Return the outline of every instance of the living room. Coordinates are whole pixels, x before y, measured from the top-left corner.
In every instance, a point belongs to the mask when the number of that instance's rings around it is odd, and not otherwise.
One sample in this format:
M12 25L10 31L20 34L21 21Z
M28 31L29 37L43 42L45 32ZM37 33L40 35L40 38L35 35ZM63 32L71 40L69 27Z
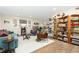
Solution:
M63 36L61 41L59 40L59 37L57 35L59 34L57 28L59 28L55 25L57 24L58 26L58 22L59 20L57 19L63 19L60 17L63 17L67 19L67 17L65 16L71 15L77 17L79 13L78 8L79 10L79 7L75 6L59 6L61 7L53 6L11 6L13 7L9 6L1 6L0 9L0 43L1 41L0 46L0 51L3 53L35 53L33 52L38 53L38 52L41 53L46 52L51 53L49 52L53 53L56 52L54 53L61 52L59 53L66 52L64 53L69 52L79 52L78 49L79 48L78 45L79 45L78 42L74 42L79 40L74 39L75 40L71 45L70 34L71 34L70 31L70 27L66 28L66 29L64 28L65 30L68 29L69 36L67 37L69 38L65 38L66 42L67 43L63 42L64 37L63 39ZM61 34L65 32L66 32L66 31L59 33ZM60 26L62 27L62 23ZM62 46L62 44L64 45L66 46ZM72 46L74 47L72 50ZM63 22L66 23L67 25L67 22ZM70 23L68 23L69 26ZM78 25L79 24L75 25L78 26ZM70 47L70 48L68 47L69 45ZM69 48L69 50L66 49ZM79 18L74 18L77 19ZM50 48L53 47L55 48ZM69 22L69 18L68 21ZM79 37L77 38L79 39ZM77 32L77 29L76 30ZM59 47L60 46L62 47ZM65 48L66 47L68 48ZM75 48L76 47L78 48ZM71 50L73 51L70 51Z

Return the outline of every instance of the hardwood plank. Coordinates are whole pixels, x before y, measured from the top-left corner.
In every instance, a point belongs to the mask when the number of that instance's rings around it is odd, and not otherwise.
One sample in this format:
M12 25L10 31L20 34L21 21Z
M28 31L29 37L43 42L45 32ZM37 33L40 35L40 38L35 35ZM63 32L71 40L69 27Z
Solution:
M61 41L55 40L55 42L48 45L33 52L34 53L79 53L79 46L74 45L66 43Z

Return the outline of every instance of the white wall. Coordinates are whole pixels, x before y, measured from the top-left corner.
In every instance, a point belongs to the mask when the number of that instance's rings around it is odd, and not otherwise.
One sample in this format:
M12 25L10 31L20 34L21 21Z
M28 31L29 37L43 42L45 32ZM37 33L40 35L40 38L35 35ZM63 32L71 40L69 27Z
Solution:
M61 14L64 13L66 14L64 15L70 15L75 14L79 14L79 9L73 8L67 10L61 11L57 13L50 17L53 18L53 16L57 16L57 14L63 15ZM61 17L61 16L60 15L60 17Z
M79 9L76 9L74 8L66 11L64 11L66 15L78 14L79 14Z
M0 30L4 29L4 23L2 17L3 16L0 16Z
M6 16L1 16L0 25L2 25L2 29L11 30L9 31L14 31L15 33L19 33L19 27L18 24L19 26L18 22L19 24L18 19L20 18L16 17L12 17ZM17 22L17 26L15 28L14 24L14 20L18 21ZM4 20L9 21L9 23L4 23ZM1 28L0 27L0 29L1 29ZM17 29L18 29L18 30L17 31Z
M26 29L27 29L27 32L30 32L30 31L32 28L34 22L39 22L41 25L44 25L45 22L44 21L41 21L37 19L31 18L30 17L2 16L0 17L0 29L6 29L6 30L14 31L15 33L20 34L20 31L21 31L21 24L19 22L20 19L27 20L27 22L29 21L31 21L31 24L30 25L27 23ZM10 23L4 23L4 20L9 21ZM17 24L17 26L14 25ZM16 23L15 22L16 22ZM15 24L14 23L15 23Z

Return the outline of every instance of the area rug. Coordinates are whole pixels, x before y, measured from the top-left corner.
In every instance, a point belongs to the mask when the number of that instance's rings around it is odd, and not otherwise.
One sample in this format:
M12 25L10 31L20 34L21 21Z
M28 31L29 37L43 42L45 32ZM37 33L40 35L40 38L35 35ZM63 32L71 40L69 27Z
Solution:
M45 46L54 42L54 40L48 39L47 39L43 41L37 42L36 40L36 36L31 36L31 37L28 41L28 39L23 40L22 37L19 37L18 49L17 47L15 51L17 53L30 53L36 50Z

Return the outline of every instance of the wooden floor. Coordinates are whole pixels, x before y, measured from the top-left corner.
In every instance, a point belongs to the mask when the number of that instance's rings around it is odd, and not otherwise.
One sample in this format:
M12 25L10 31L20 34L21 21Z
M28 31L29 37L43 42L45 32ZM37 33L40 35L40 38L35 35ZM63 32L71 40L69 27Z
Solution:
M79 53L79 46L74 45L66 43L61 41L55 40L55 42L48 45L33 52L34 53Z

